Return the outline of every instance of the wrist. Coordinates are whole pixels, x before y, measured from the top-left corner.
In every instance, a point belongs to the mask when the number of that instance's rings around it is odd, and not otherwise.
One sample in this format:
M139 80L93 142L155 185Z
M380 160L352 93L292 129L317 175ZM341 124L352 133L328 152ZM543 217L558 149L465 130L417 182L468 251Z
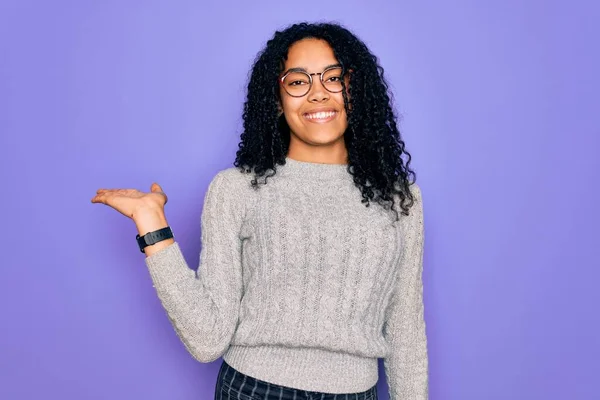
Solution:
M137 211L133 217L139 235L142 236L149 232L155 231L159 229L167 227L168 223L165 216L163 211L158 209L142 209Z
M139 206L132 214L132 219L135 221L139 219L143 219L150 218L157 215L159 216L162 215L164 216L164 208L157 206Z
M156 231L169 226L163 211L161 210L152 210L148 209L137 213L134 219L139 235L143 236L150 232ZM174 238L170 238L145 247L144 252L147 258L158 252L174 243Z

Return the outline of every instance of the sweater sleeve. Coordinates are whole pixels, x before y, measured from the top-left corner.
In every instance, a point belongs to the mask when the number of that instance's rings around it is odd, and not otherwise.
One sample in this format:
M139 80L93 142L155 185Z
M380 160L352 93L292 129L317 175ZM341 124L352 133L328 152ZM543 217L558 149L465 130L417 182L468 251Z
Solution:
M207 363L215 360L224 354L229 346L237 325L239 306L242 294L241 245L240 233L244 211L243 199L236 187L229 182L229 178L224 171L220 171L212 180L205 195L201 221L201 239L200 264L197 272L189 268L177 242L146 258L146 263L159 298L176 332L187 349L196 360Z
M403 235L403 249L400 258L398 285L387 310L383 333L391 348L389 355L384 360L385 371L389 387L389 400L426 400L428 396L428 359L426 329L424 317L423 290L422 278L424 237L423 210L420 188L415 184L411 186L415 201L409 212L409 216L401 215Z

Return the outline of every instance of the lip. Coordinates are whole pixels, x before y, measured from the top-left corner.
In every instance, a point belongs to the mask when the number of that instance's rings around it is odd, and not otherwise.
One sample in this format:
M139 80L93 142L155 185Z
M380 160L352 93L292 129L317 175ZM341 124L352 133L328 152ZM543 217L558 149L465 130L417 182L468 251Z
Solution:
M337 112L338 110L332 107L321 107L319 108L315 108L307 111L303 113L304 115L307 114L319 112Z
M321 108L315 108L303 113L302 115L306 121L313 123L326 123L336 118L339 113L339 111L333 108L329 107L325 107ZM331 116L327 118L321 119L314 119L306 118L307 114L312 114L317 113L320 112L331 112L335 113Z

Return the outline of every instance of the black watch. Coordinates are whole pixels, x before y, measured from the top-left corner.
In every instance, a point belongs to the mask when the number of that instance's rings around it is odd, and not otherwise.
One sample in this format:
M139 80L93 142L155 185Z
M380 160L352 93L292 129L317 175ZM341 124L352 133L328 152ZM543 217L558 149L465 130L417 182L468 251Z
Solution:
M170 238L173 238L173 233L170 227L168 225L167 227L151 232L145 234L144 236L136 235L136 239L138 243L141 252L145 254L145 247Z

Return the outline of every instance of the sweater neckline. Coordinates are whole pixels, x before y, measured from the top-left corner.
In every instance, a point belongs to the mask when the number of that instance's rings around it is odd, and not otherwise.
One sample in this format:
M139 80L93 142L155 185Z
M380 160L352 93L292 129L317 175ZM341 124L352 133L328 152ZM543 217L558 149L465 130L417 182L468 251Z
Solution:
M351 177L350 173L348 171L348 164L333 164L301 161L290 158L286 156L285 160L286 164L277 166L277 175L294 177L293 176L299 177L323 179L341 179Z

